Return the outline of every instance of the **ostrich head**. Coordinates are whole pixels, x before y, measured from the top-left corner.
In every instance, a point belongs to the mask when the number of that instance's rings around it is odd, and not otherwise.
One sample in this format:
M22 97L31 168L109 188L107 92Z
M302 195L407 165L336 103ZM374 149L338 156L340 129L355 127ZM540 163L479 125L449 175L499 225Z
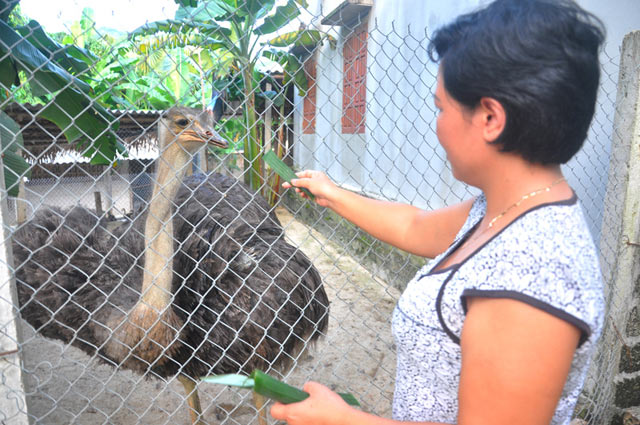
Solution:
M222 148L228 147L228 142L214 130L213 117L209 112L187 107L173 107L166 112L159 122L158 127L158 137L159 149L161 153L166 154L170 151L193 153L205 144Z

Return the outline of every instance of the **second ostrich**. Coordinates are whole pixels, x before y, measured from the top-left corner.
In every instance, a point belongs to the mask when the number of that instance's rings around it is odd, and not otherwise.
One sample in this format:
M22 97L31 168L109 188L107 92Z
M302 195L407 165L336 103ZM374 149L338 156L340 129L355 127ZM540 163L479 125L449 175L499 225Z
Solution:
M16 284L22 317L44 336L69 343L117 367L161 377L177 376L187 391L192 423L200 423L202 414L195 383L198 378L207 375L284 367L309 343L324 333L328 323L328 300L318 273L303 253L285 241L282 227L266 201L235 179L218 174L196 175L183 179L193 153L205 143L221 146L227 145L213 129L210 114L187 108L177 107L168 111L158 124L158 143L160 149L152 198L145 214L134 221L114 224L98 219L93 211L80 207L69 209L43 208L13 234L13 244Z

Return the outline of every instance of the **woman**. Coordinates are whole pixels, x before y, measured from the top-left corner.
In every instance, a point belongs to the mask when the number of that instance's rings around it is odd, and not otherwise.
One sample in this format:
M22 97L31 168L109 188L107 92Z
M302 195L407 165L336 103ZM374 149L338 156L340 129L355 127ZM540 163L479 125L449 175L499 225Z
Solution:
M569 424L602 325L604 304L597 255L574 192L562 176L560 165L567 162L583 145L593 115L599 79L598 51L605 35L599 20L568 0L497 0L482 10L460 17L434 34L429 53L441 61L434 101L438 111L437 134L456 178L482 190L481 196L440 210L424 211L410 206L364 198L334 185L323 173L303 170L291 185L311 190L319 205L328 207L374 236L408 252L435 259L415 275L398 301L391 320L398 353L393 419L379 418L348 406L328 388L313 382L304 387L311 395L306 401L285 406L276 402L270 413L292 425L337 424L388 424L414 422L429 424L520 425Z

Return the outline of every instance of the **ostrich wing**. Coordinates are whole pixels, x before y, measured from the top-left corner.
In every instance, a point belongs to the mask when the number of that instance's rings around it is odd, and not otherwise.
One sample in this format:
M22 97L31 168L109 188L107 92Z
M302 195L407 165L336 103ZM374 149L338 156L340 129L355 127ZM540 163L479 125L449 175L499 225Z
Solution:
M45 208L37 212L34 218L18 229L13 236L14 263L16 271L16 284L22 317L43 335L75 345L91 354L102 345L108 336L108 331L102 324L107 316L115 310L125 313L139 296L142 271L141 267L143 244L143 238L139 230L124 227L108 230L105 223L98 220L94 211L79 207L68 210L53 208Z

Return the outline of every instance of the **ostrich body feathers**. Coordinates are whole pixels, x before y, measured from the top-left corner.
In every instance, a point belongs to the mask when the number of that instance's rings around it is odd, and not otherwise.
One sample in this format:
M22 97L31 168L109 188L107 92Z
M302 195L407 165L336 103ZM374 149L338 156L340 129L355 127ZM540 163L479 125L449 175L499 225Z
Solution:
M145 343L125 326L128 315L141 297L144 261L144 214L132 221L110 222L98 219L93 211L80 207L67 210L44 208L14 233L13 243L17 290L22 317L44 336L63 341L116 366L165 377L179 373L195 378L209 374L249 372L255 368L266 370L286 365L310 342L318 338L327 328L329 303L319 275L309 259L299 250L285 241L282 227L267 203L236 179L217 174L186 177L173 202L173 230L174 258L166 264L173 266L172 301L165 311L150 310L157 326L147 331ZM146 348L137 352L133 348L144 343Z

